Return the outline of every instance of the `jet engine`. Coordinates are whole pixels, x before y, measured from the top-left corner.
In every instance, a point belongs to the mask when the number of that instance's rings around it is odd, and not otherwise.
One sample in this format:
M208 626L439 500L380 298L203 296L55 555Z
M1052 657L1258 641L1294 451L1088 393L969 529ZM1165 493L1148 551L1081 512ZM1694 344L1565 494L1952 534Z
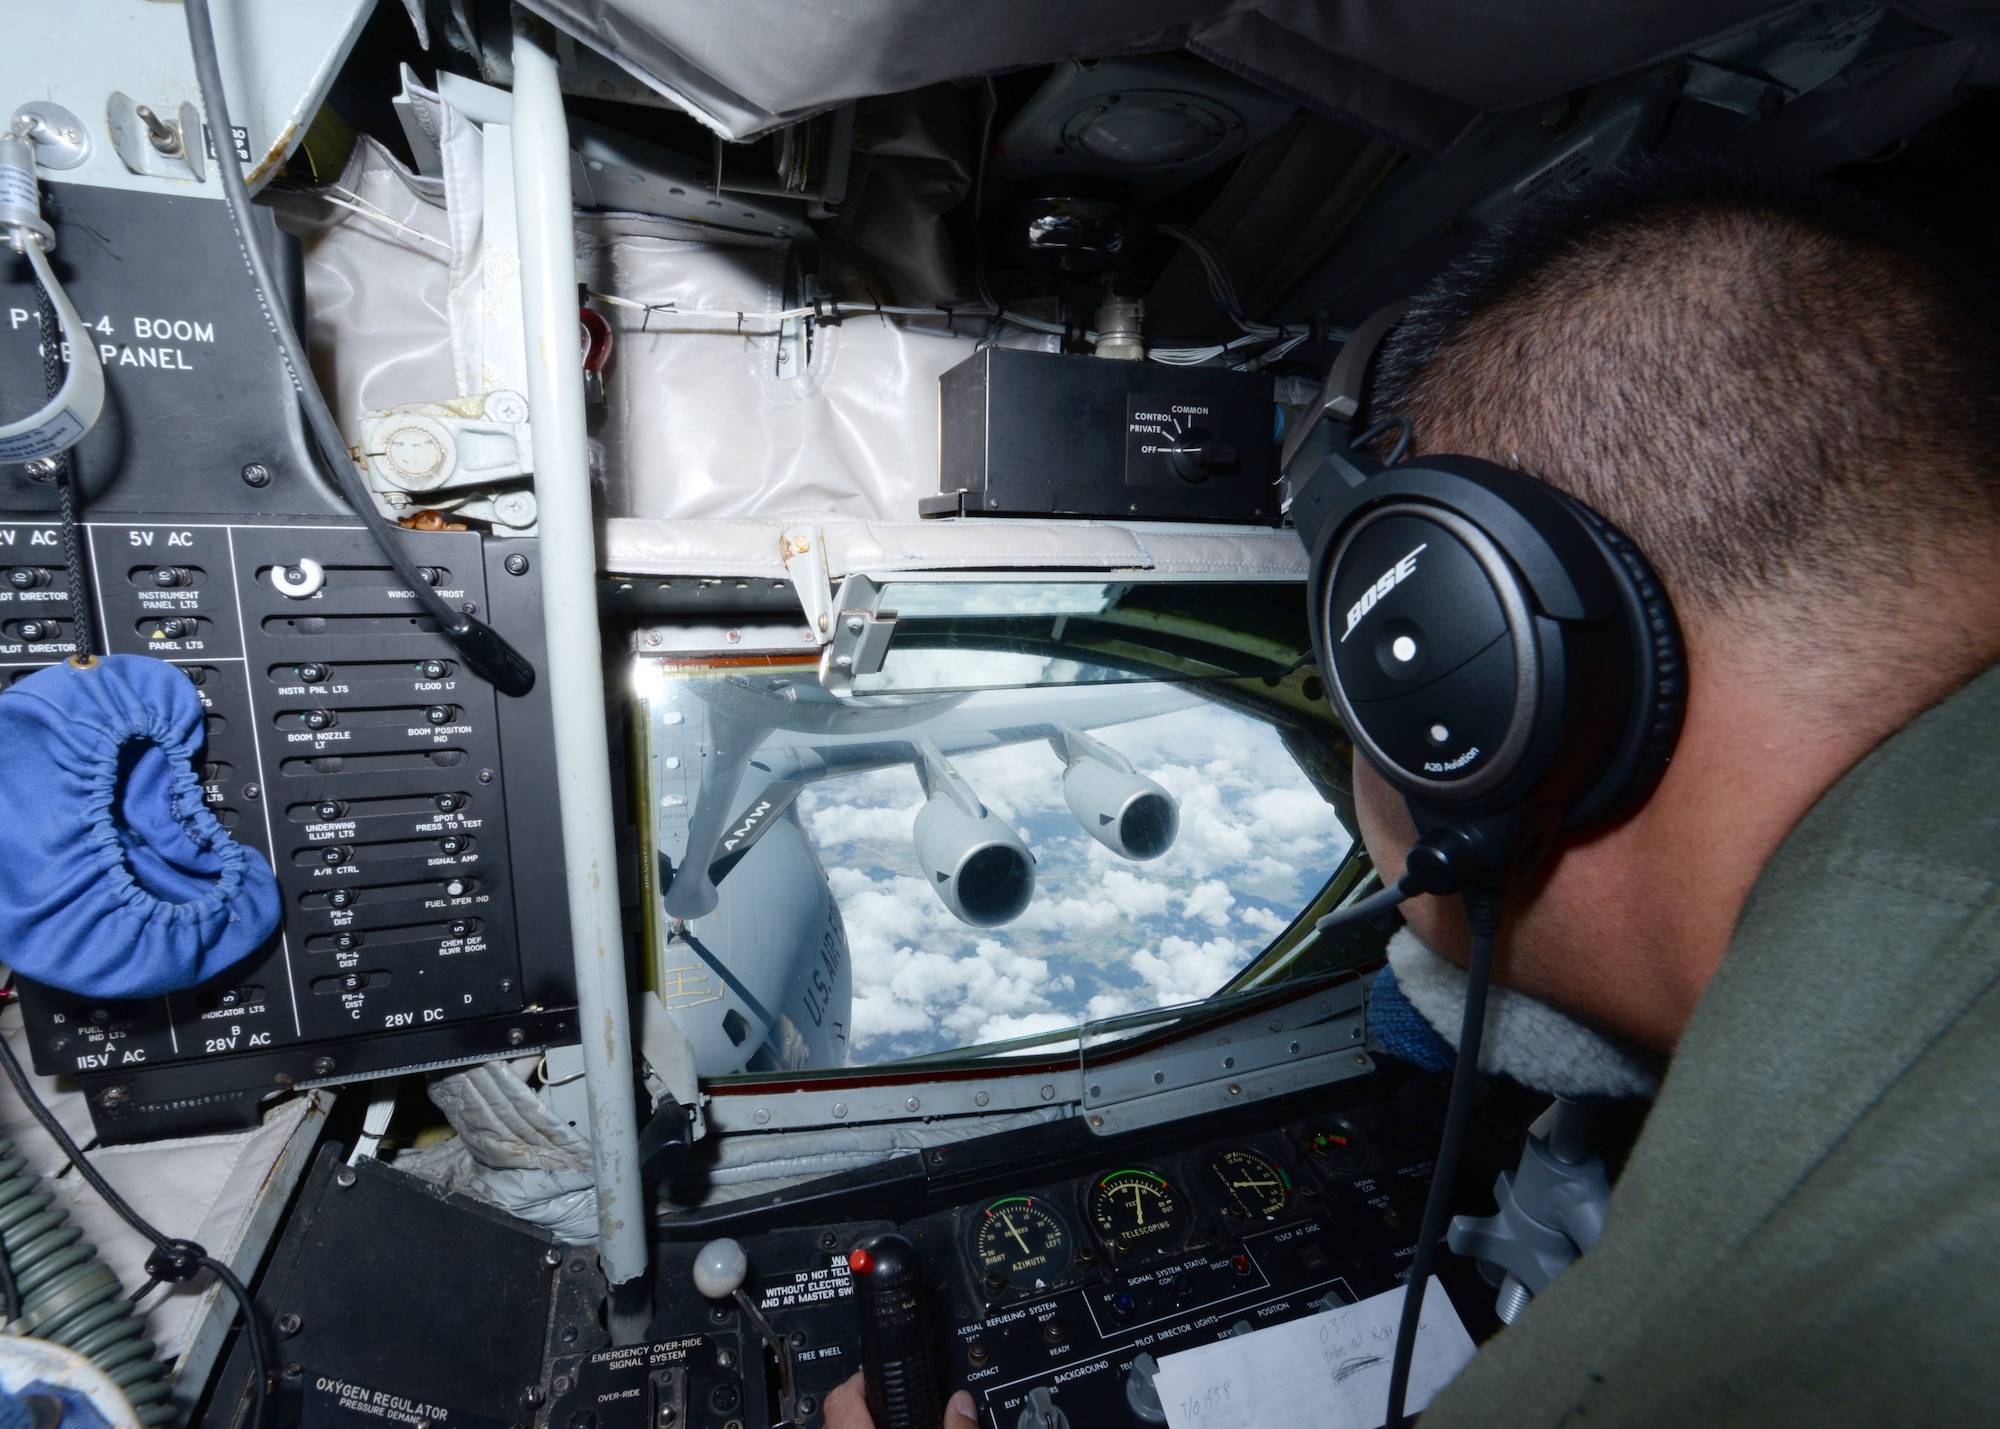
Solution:
M1122 755L1077 730L1064 728L1056 745L1067 764L1063 779L1065 799L1074 817L1086 832L1119 856L1136 862L1158 858L1171 848L1178 834L1178 801L1156 782L1137 772Z
M997 927L1018 918L1032 899L1035 883L1035 861L1016 831L989 811L964 778L928 738L915 741L915 769L928 797L913 826L915 852L934 891L958 919L974 927Z
M914 842L917 856L935 892L958 919L974 927L996 927L1012 921L1028 908L1035 886L1035 861L1015 831L982 807L975 817L944 791L932 793L915 821Z

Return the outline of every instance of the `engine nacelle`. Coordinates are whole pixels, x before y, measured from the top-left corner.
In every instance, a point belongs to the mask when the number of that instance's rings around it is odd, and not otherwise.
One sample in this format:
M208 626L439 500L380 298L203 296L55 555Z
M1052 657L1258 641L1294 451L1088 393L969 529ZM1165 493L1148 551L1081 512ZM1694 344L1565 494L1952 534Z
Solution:
M957 918L974 927L997 927L1018 918L1032 899L1035 883L1035 862L1015 830L985 810L975 818L942 789L932 793L914 823L914 843L917 857L932 888Z
M1129 769L1121 770L1094 757L1080 757L1071 762L1063 777L1064 796L1075 819L1092 837L1123 858L1138 861L1155 859L1171 849L1178 833L1178 804L1171 794L1151 779Z

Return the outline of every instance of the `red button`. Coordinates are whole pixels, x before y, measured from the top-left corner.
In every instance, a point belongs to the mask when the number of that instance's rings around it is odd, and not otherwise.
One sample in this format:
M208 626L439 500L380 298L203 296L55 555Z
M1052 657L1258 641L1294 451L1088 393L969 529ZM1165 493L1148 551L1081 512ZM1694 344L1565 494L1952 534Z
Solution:
M862 1248L855 1248L848 1257L848 1261L850 1268L855 1274L866 1275L871 1273L875 1262L873 1256L866 1250Z
M1247 1255L1239 1254L1233 1258L1232 1264L1236 1273L1240 1275L1248 1275L1251 1270L1251 1263Z

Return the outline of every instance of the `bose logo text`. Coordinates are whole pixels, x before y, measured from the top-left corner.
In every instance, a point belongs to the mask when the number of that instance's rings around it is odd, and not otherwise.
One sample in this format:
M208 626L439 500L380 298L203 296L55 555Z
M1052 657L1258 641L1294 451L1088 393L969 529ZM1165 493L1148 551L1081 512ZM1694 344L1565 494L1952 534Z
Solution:
M1342 644L1356 627L1358 623L1379 601L1404 580L1415 572L1417 555L1428 546L1424 542L1403 557L1373 583L1347 612L1346 628L1341 638Z

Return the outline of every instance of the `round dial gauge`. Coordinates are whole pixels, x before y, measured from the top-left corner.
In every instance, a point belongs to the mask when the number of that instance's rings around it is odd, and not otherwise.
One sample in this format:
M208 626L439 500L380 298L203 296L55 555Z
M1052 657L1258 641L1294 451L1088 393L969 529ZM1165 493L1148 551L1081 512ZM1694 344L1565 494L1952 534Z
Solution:
M1303 1138L1306 1151L1324 1167L1336 1173L1353 1173L1365 1169L1369 1159L1369 1146L1363 1131L1346 1117L1341 1116L1314 1123L1307 1127Z
M1230 1221L1274 1220L1283 1214L1290 1201L1293 1186L1285 1170L1260 1154L1241 1148L1224 1148L1210 1153L1201 1161L1201 1187Z
M975 1218L971 1238L972 1257L988 1289L1037 1289L1056 1282L1068 1269L1073 1253L1072 1233L1052 1208L1035 1198L1022 1196L1002 1199L987 1205Z
M1152 1171L1134 1168L1111 1172L1096 1179L1087 1196L1088 1214L1114 1258L1123 1259L1170 1249L1184 1238L1190 1220L1188 1210L1165 1179Z

